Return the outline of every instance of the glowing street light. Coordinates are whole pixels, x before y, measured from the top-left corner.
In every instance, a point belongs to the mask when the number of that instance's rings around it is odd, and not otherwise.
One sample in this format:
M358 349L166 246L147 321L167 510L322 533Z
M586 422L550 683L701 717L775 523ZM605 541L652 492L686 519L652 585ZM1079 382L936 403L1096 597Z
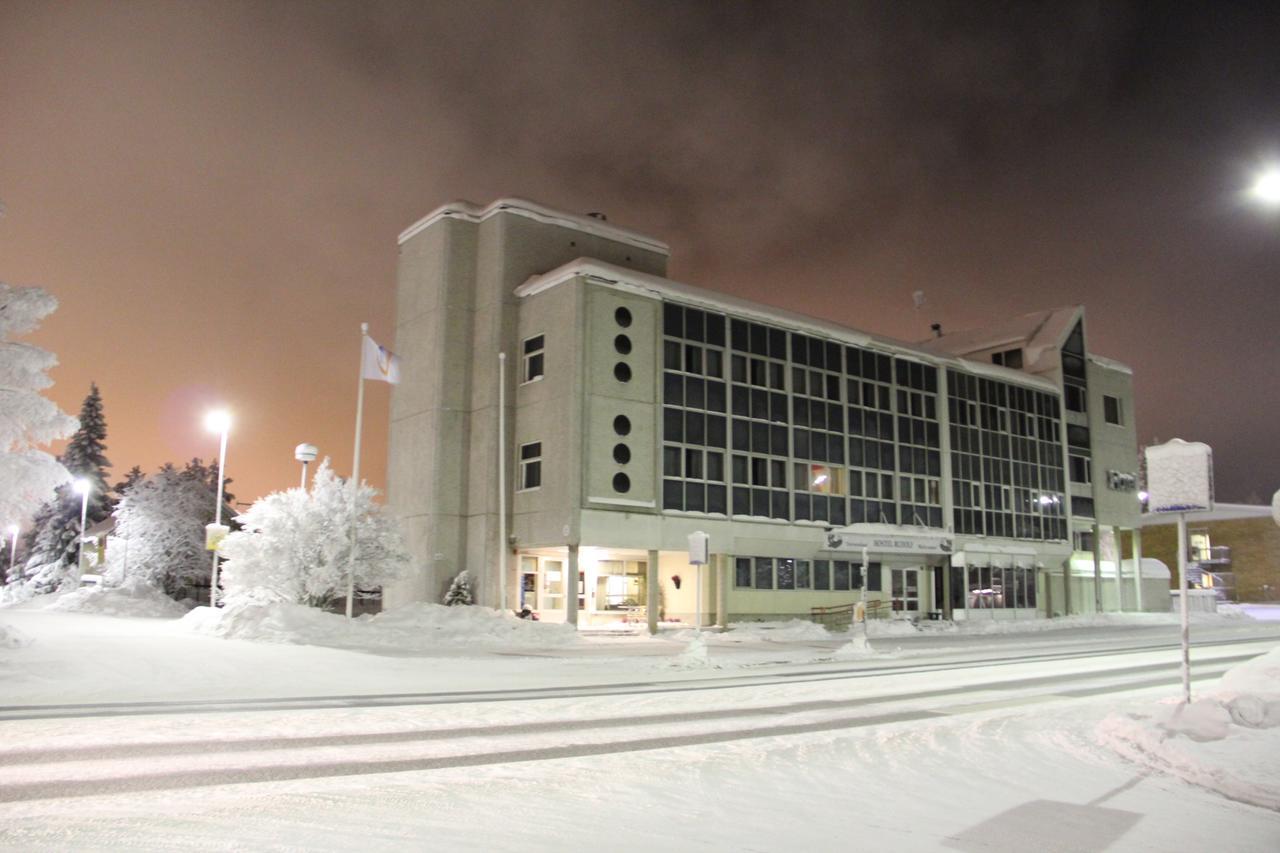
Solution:
M12 581L16 557L16 548L19 529L18 525L14 524L8 527L7 531L11 538L10 547L10 561L8 579Z
M215 521L211 528L207 528L206 546L212 551L210 607L216 607L218 579L218 558L217 545L224 531L221 520L227 442L231 419L229 412L222 410L214 410L206 414L204 422L206 428L211 432L220 433L220 440L217 487L215 493Z
M1280 166L1270 166L1256 175L1253 183L1248 192L1250 197L1259 204L1267 207L1280 209Z
M73 490L82 496L82 511L80 525L78 560L78 570L83 571L84 565L83 561L85 532L87 519L87 504L89 495L92 490L92 486L89 480L83 477L75 480L73 484Z

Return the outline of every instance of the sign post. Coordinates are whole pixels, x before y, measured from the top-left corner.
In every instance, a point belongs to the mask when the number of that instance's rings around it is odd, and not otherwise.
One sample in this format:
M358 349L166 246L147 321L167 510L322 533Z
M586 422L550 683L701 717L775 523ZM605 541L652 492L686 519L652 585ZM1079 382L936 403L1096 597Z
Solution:
M1164 444L1145 448L1148 481L1149 507L1152 513L1174 513L1177 517L1178 559L1181 636L1183 702L1189 704L1191 700L1190 675L1186 513L1213 510L1212 450L1207 444L1174 439Z
M701 631L702 603L702 592L701 567L709 562L709 535L700 531L696 531L688 536L689 563L694 568L695 592L695 629Z

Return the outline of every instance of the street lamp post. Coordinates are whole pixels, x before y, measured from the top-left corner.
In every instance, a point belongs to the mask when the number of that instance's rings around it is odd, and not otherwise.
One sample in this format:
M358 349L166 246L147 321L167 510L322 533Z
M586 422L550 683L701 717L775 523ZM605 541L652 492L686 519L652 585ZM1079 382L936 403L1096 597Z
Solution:
M217 488L215 494L215 526L220 527L223 501L223 490L225 470L225 462L228 434L231 421L229 413L224 410L214 410L205 416L205 426L209 431L220 433L220 439ZM216 547L212 549L210 607L216 607L218 579L218 554Z
M8 573L5 579L6 583L13 578L13 573L16 560L16 548L19 529L18 525L14 524L9 526L8 531L11 540L10 545L10 561Z
M295 459L300 462L302 467L301 480L301 487L305 492L306 486L308 464L316 459L318 455L318 449L315 445L307 443L303 443L296 446L295 451Z
M82 509L80 525L77 569L82 573L84 566L83 562L85 530L87 521L87 506L88 498L92 488L90 481L85 478L78 478L73 485L74 491L82 496Z

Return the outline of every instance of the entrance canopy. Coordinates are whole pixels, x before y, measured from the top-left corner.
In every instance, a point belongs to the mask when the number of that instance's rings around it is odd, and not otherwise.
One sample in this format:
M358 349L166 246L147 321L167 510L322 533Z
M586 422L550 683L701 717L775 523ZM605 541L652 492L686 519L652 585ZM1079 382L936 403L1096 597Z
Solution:
M915 555L925 556L951 554L954 540L945 531L929 528L883 524L861 523L827 531L826 550L838 553L859 553L864 549L878 554Z

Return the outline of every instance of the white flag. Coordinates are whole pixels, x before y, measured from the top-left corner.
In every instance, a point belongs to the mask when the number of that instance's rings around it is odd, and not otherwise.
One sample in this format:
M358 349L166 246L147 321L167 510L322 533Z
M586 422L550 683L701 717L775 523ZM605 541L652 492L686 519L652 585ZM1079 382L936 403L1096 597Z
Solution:
M394 384L398 384L400 380L400 360L394 353L379 345L370 337L366 335L363 339L362 378L384 381Z

